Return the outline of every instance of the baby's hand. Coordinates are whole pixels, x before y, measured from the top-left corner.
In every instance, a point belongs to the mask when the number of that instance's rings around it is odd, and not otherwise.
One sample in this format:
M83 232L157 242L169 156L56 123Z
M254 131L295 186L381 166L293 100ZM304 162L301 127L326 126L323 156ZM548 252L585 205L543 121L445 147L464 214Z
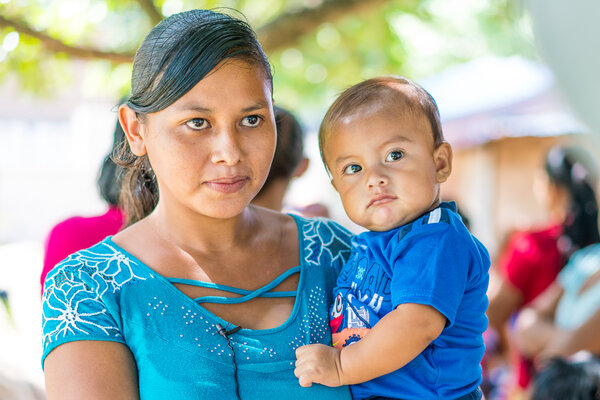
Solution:
M342 386L342 373L340 359L340 355L341 351L339 349L321 344L312 344L299 347L296 351L297 360L295 364L296 367L294 373L302 387L309 387L313 383L317 383L332 387Z

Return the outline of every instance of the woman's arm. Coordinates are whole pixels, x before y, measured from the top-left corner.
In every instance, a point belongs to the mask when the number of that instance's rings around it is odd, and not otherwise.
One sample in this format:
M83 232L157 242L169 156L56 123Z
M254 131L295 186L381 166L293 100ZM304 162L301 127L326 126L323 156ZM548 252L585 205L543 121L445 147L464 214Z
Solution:
M564 291L562 287L555 281L541 294L534 301L531 307L527 307L521 311L516 322L515 336L517 345L522 352L528 356L536 356L562 333L554 324L554 314L559 301Z
M97 400L95 399L128 400L139 399L137 369L132 355L127 347L121 343L106 341L76 341L60 345L47 356L44 363L46 390L48 399L73 400L80 399Z
M503 277L497 274L493 275L493 277L498 280L497 285L490 290L489 297L489 305L486 312L489 322L489 326L493 328L498 332L501 332L512 314L514 312L521 307L523 301L523 297L522 293Z
M545 359L553 357L566 357L574 354L579 351L589 351L597 356L600 355L600 335L597 333L600 332L600 309L597 309L583 324L573 331L557 331L561 333L553 336L548 344L539 354L539 359Z
M335 348L319 344L303 346L296 350L297 361L295 373L299 380L301 386L309 386L313 383L320 383L327 386L337 386L364 382L397 370L407 364L423 351L428 345L440 335L445 326L446 318L432 306L409 303L400 305L394 310L386 315L372 328L368 334L359 341L340 350Z

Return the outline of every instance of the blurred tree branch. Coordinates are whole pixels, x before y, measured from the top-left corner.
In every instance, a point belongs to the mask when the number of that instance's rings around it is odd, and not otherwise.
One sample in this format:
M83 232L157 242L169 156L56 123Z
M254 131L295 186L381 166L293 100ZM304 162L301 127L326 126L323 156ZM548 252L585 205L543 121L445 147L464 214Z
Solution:
M132 62L133 58L133 53L123 53L104 51L92 48L75 46L69 45L57 39L52 37L45 33L34 29L23 22L6 18L0 15L0 27L12 27L16 31L22 34L36 38L49 50L55 52L62 52L77 58L90 59L103 59L118 63Z
M152 0L137 0L141 7L151 20L153 25L158 24L164 17L155 5Z
M363 12L367 9L383 4L389 0L325 0L319 5L312 8L304 8L299 11L284 13L266 25L256 30L260 41L266 51L271 52L296 43L300 37L309 33L325 22L332 22L348 14L355 14ZM133 60L134 52L115 52L105 51L94 48L70 45L41 31L37 31L26 23L0 15L0 27L11 27L21 34L36 38L43 44L45 48L53 52L61 52L76 58L89 59L102 59L117 63L127 63ZM138 3L154 24L159 22L164 18L152 0L137 0Z
M305 8L299 11L286 13L282 14L274 20L257 30L259 40L266 52L271 52L280 48L292 45L298 41L299 37L311 32L326 22L333 22L349 14L358 14L376 6L383 4L390 0L324 0L319 6L312 8Z

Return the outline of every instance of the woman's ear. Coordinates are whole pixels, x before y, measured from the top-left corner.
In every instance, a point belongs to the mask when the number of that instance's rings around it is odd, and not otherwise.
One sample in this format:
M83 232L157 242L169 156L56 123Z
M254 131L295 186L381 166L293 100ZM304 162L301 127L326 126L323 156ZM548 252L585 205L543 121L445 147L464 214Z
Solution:
M302 159L299 164L294 171L292 175L292 177L296 178L302 176L306 171L309 165L309 159L303 156Z
M450 175L452 170L452 148L448 143L444 142L434 150L434 160L436 167L436 177L437 183L442 183L446 181Z
M124 104L119 107L119 120L131 149L132 153L139 157L140 157L146 154L146 150L142 130L142 125L134 110L133 110Z

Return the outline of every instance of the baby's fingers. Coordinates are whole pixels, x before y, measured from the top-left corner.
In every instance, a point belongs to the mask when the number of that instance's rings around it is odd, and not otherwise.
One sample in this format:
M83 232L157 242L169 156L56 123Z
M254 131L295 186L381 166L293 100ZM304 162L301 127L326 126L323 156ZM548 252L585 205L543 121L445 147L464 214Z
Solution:
M296 363L296 367L294 371L295 376L298 378L300 386L305 387L309 387L312 385L313 381L311 377L310 369L307 370L307 369L297 362Z

